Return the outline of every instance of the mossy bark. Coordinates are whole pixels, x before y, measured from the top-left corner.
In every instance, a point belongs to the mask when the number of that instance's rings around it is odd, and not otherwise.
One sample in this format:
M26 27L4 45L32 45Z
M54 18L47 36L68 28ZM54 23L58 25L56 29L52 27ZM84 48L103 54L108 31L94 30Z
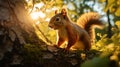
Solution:
M23 59L22 54L23 54L22 49L25 47L23 46L27 44L30 43L28 44L41 45L46 45L46 43L39 38L38 37L35 32L34 26L33 28L34 23L31 19L26 9L25 8L25 4L24 0L0 0L0 67L2 66L3 67L9 67L9 65L16 64L20 64L20 61L21 63Z

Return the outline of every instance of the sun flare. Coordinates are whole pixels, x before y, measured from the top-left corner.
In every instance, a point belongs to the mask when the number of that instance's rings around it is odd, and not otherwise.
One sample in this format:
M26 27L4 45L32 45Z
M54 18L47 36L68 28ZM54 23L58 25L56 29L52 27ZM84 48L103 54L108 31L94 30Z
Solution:
M44 18L46 15L42 12L32 12L30 15L33 20L36 20L40 18Z
M30 15L33 20L37 20L39 17L38 13L36 12L31 13Z

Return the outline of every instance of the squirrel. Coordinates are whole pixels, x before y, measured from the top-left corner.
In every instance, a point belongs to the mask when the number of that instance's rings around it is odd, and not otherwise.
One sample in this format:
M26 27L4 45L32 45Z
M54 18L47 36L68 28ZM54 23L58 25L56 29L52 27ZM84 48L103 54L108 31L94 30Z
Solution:
M74 23L70 20L68 14L67 16L67 12L66 9L62 9L61 12L62 13L57 13L59 12L55 11L55 16L53 16L50 20L49 24L47 25L51 28L53 28L53 29L58 31L58 36L57 47L59 47L65 43L66 43L66 46L64 48L67 50L71 49L74 50L80 49L81 50L89 50L91 49L91 45L95 37L94 31L94 27L99 27L103 26L103 24L101 20L100 19L100 15L98 13L94 12L84 13L86 14L81 15L81 16L77 21L77 23Z

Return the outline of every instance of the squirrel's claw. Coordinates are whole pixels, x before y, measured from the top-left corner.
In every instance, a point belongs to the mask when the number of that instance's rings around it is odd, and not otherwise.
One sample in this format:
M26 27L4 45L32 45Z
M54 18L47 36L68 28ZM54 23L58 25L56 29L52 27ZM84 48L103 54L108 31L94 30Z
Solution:
M70 51L65 48L63 48L59 50L60 53L64 53L68 54L69 52Z

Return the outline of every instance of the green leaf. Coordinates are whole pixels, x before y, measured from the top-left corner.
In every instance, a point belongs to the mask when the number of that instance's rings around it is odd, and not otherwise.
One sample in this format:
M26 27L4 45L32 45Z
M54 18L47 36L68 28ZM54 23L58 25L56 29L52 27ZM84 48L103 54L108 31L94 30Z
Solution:
M112 5L113 4L115 3L115 0L108 0L107 6L106 6L104 11L107 12L110 8Z
M120 16L120 10L119 7L115 13L116 16Z
M81 67L109 67L109 58L107 57L103 58L99 58L97 57L91 60L89 60L82 64Z

